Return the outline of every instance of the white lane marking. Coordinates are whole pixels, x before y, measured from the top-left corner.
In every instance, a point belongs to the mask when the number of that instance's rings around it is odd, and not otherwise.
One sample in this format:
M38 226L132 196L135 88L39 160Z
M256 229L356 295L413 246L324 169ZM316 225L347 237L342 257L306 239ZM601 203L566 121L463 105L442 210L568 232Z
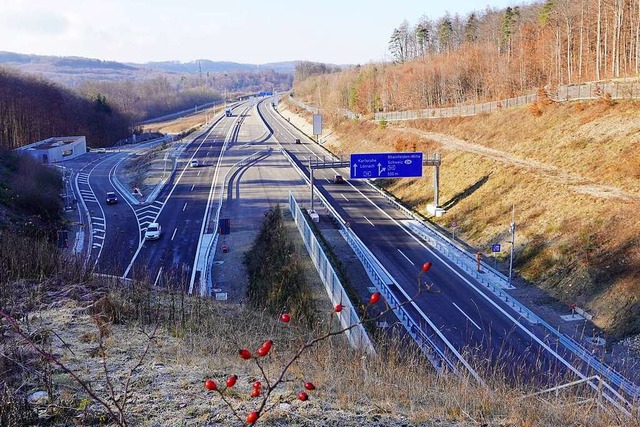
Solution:
M375 223L374 225L366 216L363 216L364 219L368 222L369 222L369 224L375 227Z
M341 194L342 197L347 201L349 201L348 198L345 197L344 194Z
M400 254L410 263L415 266L415 263L408 257L399 249L397 249Z
M162 272L162 267L161 267L154 282L154 286L153 284L154 288L158 282Z
M195 184L193 184L191 188L191 190L192 192L195 186Z
M186 209L188 202L185 202L184 206L183 207L183 211L182 209L183 213Z
M326 179L327 183L331 183L331 180L327 178Z
M197 176L200 176L201 171L198 171Z
M349 182L348 183L371 204L398 226L409 236L451 271L455 275L463 281L477 293L481 297L497 310L514 325L563 364L572 372L582 379L587 377L579 371L569 362L556 351L543 341L534 333L530 331L521 323L508 312L498 305L491 297L487 295L459 272L450 264L450 260L446 260L441 257L425 243L423 242L410 231L387 213L373 201ZM452 349L469 371L474 373L474 377L479 378L477 374L455 349ZM415 305L415 307L423 317L427 320L426 314ZM401 292L409 299L408 294L400 287ZM442 338L446 341L443 335Z
M174 228L174 231L170 240L173 241L177 231L177 227L175 230Z
M455 302L452 302L453 305L469 320L478 330L482 330L481 327L468 316Z

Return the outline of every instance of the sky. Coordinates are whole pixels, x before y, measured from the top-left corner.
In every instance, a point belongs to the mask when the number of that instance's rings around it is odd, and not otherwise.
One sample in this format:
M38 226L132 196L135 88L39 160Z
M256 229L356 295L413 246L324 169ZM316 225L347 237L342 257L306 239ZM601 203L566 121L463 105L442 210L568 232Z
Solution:
M464 17L473 11L483 11L488 7L499 9L522 4L523 0L315 0L92 0L0 0L0 51L43 55L84 57L111 61L141 63L156 61L173 61L188 62L200 59L256 64L300 60L338 64L363 64L390 60L388 45L392 31L406 19L413 27L423 15L435 20L448 13Z

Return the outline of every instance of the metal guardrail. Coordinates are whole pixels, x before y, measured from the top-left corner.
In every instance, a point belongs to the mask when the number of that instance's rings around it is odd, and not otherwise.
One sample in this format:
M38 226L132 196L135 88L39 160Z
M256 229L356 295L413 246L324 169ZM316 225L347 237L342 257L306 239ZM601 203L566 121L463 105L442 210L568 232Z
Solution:
M344 307L338 318L352 347L363 350L370 354L375 354L375 349L363 325L338 276L330 262L318 240L314 234L293 194L289 192L289 208L295 222L300 232L308 252L325 286L325 288L334 306L342 303Z
M517 300L503 290L508 288L508 278L482 261L482 273L477 271L477 262L474 254L468 253L452 241L427 225L413 212L409 210L385 194L380 192L385 197L399 209L419 223L419 227L408 227L415 233L474 278L516 311L528 321L532 323L541 325L557 338L566 348L602 375L611 383L623 390L630 396L632 400L640 398L640 388L609 366L601 362L579 343L557 330ZM369 182L374 189L380 190Z
M345 222L324 197L319 193L315 193L324 206L341 224L343 235L362 264L374 284L384 297L405 329L418 345L437 371L441 372L446 368L458 373L457 365L449 359L443 349L448 349L459 358L459 360L481 384L481 379L456 350L451 345L433 323L427 317L423 317L425 324L419 324L409 314L405 305L409 302L409 298L401 300L391 291L391 286L401 289L394 283L386 270L353 232L347 227ZM283 154L308 184L309 179L284 149ZM426 332L427 327L432 330L432 335ZM437 345L435 341L441 341L441 346Z
M135 126L150 124L162 121L176 118L187 115L196 114L208 108L214 107L218 105L222 105L224 101L214 101L183 110L173 113L168 114L161 116L148 119L142 121L135 124Z
M412 230L417 234L458 265L467 273L487 288L531 323L540 324L552 334L558 338L562 345L602 375L611 383L623 391L635 402L640 398L640 388L611 367L601 362L579 343L557 330L503 290L508 288L508 278L482 261L482 269L485 273L478 272L475 254L470 254L442 234L425 224L424 220L376 187L371 181L367 180L368 184L407 215L421 225L422 231ZM571 99L586 99L587 94L595 94L595 97L601 97L603 93L609 93L613 99L640 97L640 83L634 82L621 83L572 85L564 87L555 92L557 100L564 101ZM336 218L340 218L323 197L318 194L327 208L333 211ZM533 99L533 95L528 95L514 99L513 103L520 99ZM291 158L290 161L302 176L306 176L297 167ZM514 106L511 101L506 101L507 105ZM625 405L631 405L625 400Z
M211 256L212 249L217 247L219 235L218 231L214 231L214 237L210 240L205 253L205 278L201 281L200 295L210 295L213 287L211 271L213 263L213 256ZM219 224L224 195L225 193L224 188L226 187L229 173L237 167L245 165L259 157L271 151L271 149L265 149L250 155L234 164L226 173L223 179L218 205L213 222L217 226Z

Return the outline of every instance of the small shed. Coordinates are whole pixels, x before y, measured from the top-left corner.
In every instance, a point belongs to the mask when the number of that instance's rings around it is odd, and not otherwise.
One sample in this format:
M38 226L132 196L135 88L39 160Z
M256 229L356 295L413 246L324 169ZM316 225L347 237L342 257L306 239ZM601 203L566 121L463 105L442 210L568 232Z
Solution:
M16 151L23 152L30 155L38 161L44 164L51 164L74 158L82 154L86 153L86 138L83 136L70 136L66 137L53 137L16 149Z

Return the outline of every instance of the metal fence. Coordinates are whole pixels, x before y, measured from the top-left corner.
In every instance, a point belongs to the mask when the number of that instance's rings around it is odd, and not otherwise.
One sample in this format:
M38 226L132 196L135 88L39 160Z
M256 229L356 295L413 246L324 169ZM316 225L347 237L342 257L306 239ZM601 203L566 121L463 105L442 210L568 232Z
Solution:
M375 120L393 121L470 116L498 111L508 108L525 106L538 100L538 94L534 93L517 97L477 104L459 105L451 107L414 110L394 112L380 112L375 114ZM545 89L547 96L551 99L558 102L599 99L609 95L613 100L624 99L638 99L640 95L640 83L639 79L622 81L597 83L589 83L561 86L554 90Z
M313 113L316 114L320 112L319 108L310 106L290 96L288 98L290 102L300 108Z
M375 354L375 350L371 341L363 325L354 308L354 304L349 299L338 276L326 255L318 240L314 234L293 194L289 194L289 208L296 224L301 234L308 252L324 284L329 297L333 305L342 304L344 307L339 316L339 320L352 347L363 350L371 354Z

